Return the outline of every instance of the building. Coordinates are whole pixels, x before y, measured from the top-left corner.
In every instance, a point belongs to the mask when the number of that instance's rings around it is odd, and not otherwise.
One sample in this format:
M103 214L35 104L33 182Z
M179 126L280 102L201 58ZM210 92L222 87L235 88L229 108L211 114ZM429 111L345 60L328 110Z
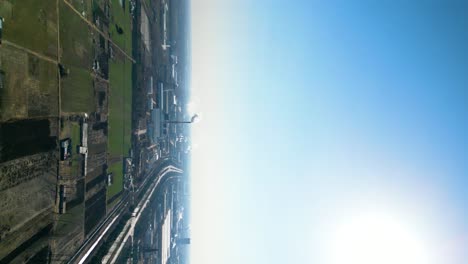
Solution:
M155 144L158 140L161 135L161 110L157 108L156 108L151 111L151 124L148 125L148 131L150 139L152 144Z
M83 147L87 147L88 131L88 124L85 122L82 123L81 140L82 142L81 143Z
M133 133L138 136L146 134L147 130L148 129L138 129Z
M125 174L130 175L132 171L132 158L127 157L126 159L125 157L124 170Z
M191 239L189 238L178 238L177 240L177 244L182 245L189 245L191 243Z
M71 139L69 138L67 138L60 141L60 158L62 161L70 158L72 154L72 146Z
M88 161L87 163L88 155L87 147L88 131L88 125L83 119L83 122L81 128L81 145L79 148L79 150L80 154L84 155L83 164L83 176L86 176L87 174L87 167Z
M150 97L147 99L147 107L149 111L150 111L154 109L153 99Z
M0 45L2 42L3 28L4 18L2 17L0 17Z
M88 149L85 147L80 146L79 149L79 153L85 155L89 154L88 153Z
M159 102L158 103L158 108L163 109L164 107L164 102L163 98L164 92L164 86L163 82L158 82L158 93L159 93L157 98Z
M172 92L173 91L169 90L165 92L165 97L164 95L165 103L165 107L164 112L167 114L169 114L171 101L172 97L171 99Z
M162 227L161 244L161 263L163 264L167 264L169 259L171 255L171 210L169 209L166 214Z
M147 94L149 95L152 95L153 93L153 77L151 76L149 80L148 87L147 92L148 90Z
M107 185L110 186L113 184L113 173L109 173L107 176Z

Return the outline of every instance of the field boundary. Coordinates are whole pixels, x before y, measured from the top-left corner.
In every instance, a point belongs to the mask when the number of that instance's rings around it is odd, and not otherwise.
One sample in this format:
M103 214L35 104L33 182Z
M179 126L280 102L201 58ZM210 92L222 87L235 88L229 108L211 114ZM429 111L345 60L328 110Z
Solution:
M37 52L33 51L29 49L14 43L7 40L2 40L2 43L5 45L11 46L15 48L25 52L33 55L43 60L50 62L50 63L58 65L59 62L55 59L44 55Z

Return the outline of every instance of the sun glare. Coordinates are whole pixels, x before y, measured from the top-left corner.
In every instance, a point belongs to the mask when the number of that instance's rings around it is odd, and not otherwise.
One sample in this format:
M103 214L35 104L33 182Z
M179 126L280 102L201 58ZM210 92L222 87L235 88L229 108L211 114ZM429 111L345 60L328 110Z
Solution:
M427 241L424 240L422 234L418 232L416 227L410 226L399 218L377 213L363 214L349 219L337 227L332 237L329 254L333 264L433 264L431 256L431 252L427 247Z

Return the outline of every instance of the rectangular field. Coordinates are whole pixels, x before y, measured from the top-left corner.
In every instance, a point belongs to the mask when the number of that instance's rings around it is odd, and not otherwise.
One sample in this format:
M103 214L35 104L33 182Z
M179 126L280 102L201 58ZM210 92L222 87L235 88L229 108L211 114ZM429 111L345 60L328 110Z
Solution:
M108 199L117 193L122 189L123 173L122 158L129 155L129 153L131 146L131 124L132 82L131 78L132 64L129 60L123 60L111 61L109 70L110 84L109 107L109 113L108 122L109 126L108 139L108 149L110 156L110 160L118 160L118 163L110 164L109 169L114 175L114 184L109 188Z
M122 61L118 62L112 62L110 65L110 83L111 89L109 101L109 125L110 129L109 134L109 151L111 155L117 155L126 156L131 146L131 110L132 94L131 87L132 83L131 78L131 72L132 64L127 61Z
M123 59L116 61L111 61L109 68L110 89L109 102L109 118L108 116L109 128L108 149L111 159L116 159L120 161L110 165L108 170L114 174L114 183L108 188L108 199L122 190L123 186L123 173L122 158L129 155L130 147L131 149L132 109L132 62Z
M23 0L19 1L11 0L0 0L0 14L5 20L3 26L3 39L50 57L57 58L57 16L56 1L32 0Z
M61 78L61 110L65 112L82 113L82 112L89 113L94 111L94 93L93 80L91 74L93 51L91 32L91 28L68 6L60 0L60 38L61 52L60 56L61 62L67 74Z
M119 162L115 163L109 167L109 170L113 172L113 184L107 188L107 194L108 200L120 192L123 188L123 162Z
M95 110L94 98L94 93L93 80L90 72L79 67L71 66L69 68L70 72L68 76L61 79L62 83L61 96L61 105L62 111L67 112L81 113L84 112L89 113Z
M123 0L110 0L111 6L111 22L109 25L109 29L112 40L121 48L128 54L131 55L132 51L132 41L131 20L130 7L129 1ZM123 29L120 34L118 28ZM121 2L124 3L122 7Z
M11 46L4 45L0 50L0 71L3 87L0 91L0 121L12 119L28 118L58 116L58 91L57 66L53 63L41 59L33 55Z
M88 24L79 17L71 8L61 1L60 2L59 8L60 14L60 38L61 52L60 56L61 62L66 67L70 65L81 67L90 71L92 66L91 61L92 63L93 55L91 29Z

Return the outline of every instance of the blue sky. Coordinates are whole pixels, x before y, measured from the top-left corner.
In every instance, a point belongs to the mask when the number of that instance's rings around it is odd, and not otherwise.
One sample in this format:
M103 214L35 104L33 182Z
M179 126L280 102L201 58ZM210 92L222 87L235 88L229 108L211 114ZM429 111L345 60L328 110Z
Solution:
M461 248L468 248L468 193L468 72L468 3L464 1L298 1L294 3L279 1L236 2L203 0L192 2L192 74L193 98L204 118L193 130L193 139L197 147L193 153L193 263L331 263L325 244L336 225L355 215L381 211L400 219L419 232L437 255L430 263L461 264L468 256Z

